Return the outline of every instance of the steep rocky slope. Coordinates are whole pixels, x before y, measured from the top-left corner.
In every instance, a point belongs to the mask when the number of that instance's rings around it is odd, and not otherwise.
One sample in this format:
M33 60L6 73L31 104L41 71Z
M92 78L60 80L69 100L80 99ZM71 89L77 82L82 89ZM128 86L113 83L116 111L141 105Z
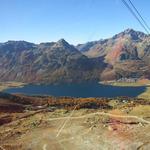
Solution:
M147 35L142 32L136 31L135 31L132 29L128 29L126 30L118 34L117 34L111 38L103 40L92 42L87 43L78 45L77 48L78 49L83 53L89 57L94 57L105 56L107 62L114 64L116 61L129 60L136 60L145 58L150 56L149 55L150 49L149 50L150 44L150 36Z
M132 29L128 29L123 32L117 34L111 38L103 40L91 42L85 44L81 44L77 46L77 50L78 49L85 55L90 58L103 57L104 57L105 62L106 62L111 65L105 69L101 75L101 79L105 79L106 80L119 78L123 77L127 77L127 78L131 77L138 78L140 77L149 78L150 70L149 72L150 60L150 36L143 33L144 32L135 31Z
M99 80L100 73L103 69L105 67L105 63L99 58L90 59L85 56L80 52L73 46L69 44L63 39L62 39L57 42L46 43L42 43L38 45L30 43L23 41L9 41L0 45L0 81L10 81L33 82L56 83L67 82L75 82L94 81Z
M111 80L121 78L123 77L132 78L132 77L137 78L143 77L144 78L150 78L150 36L138 31L134 31L133 29L128 29L116 35L111 38L103 40L98 41L90 42L76 46L71 45L62 39L57 42L53 42L37 44L27 42L23 41L9 41L5 43L0 43L0 81L15 81L31 83L59 83L88 82L92 82L102 80Z

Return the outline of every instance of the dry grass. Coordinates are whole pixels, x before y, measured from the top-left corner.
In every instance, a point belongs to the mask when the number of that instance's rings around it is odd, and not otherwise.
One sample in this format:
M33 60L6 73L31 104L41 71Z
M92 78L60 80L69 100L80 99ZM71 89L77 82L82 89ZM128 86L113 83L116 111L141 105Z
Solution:
M150 87L147 87L145 92L139 95L138 98L142 98L148 100L150 100Z

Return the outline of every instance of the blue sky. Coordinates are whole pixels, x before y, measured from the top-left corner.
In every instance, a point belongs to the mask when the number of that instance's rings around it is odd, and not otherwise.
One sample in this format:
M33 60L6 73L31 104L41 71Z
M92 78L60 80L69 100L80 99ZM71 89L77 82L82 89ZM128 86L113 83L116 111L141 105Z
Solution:
M83 43L88 41L97 40L110 37L115 34L124 30L127 28L134 28L132 29L143 31L143 29L135 19L130 13L120 0L0 0L0 42L4 42L10 40L24 40L37 43L43 42L56 41L63 38L72 44ZM150 24L150 13L149 9L150 5L150 0L131 0L139 10L146 21Z

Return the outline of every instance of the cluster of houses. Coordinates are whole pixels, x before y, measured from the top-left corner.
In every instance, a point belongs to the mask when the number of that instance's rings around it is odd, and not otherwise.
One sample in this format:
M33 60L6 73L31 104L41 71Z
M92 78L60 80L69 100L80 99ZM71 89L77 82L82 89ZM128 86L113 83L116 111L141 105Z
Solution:
M137 82L138 78L121 78L115 81L118 82L122 82L133 83Z

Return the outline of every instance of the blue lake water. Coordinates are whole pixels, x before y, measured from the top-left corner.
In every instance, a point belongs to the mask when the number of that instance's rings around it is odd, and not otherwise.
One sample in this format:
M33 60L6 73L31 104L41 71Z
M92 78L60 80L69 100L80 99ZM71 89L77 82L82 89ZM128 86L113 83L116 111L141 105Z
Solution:
M28 95L47 95L58 96L62 96L81 97L111 97L124 96L135 97L142 93L146 90L146 87L118 87L107 85L103 85L96 83L86 83L82 84L72 84L54 85L33 85L31 84L23 86L25 87L15 88L11 88L4 91L4 92L11 93L20 93Z

